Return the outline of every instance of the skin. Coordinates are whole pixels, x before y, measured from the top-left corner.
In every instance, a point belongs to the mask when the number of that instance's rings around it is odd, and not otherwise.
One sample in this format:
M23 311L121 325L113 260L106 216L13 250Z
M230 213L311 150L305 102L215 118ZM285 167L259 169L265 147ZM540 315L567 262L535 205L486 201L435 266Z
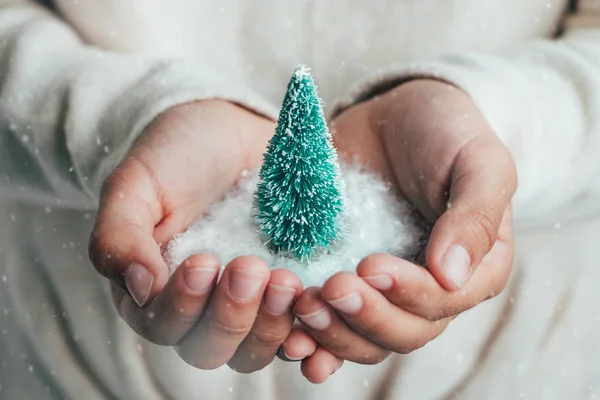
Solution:
M410 201L434 227L424 255L426 268L386 254L371 255L360 262L355 274L344 272L334 275L320 288L307 288L295 303L295 311L306 330L320 345L338 358L366 364L379 363L392 353L406 354L421 347L441 334L453 318L483 301L499 294L507 283L513 261L513 232L510 202L517 185L515 168L509 152L494 133L469 96L451 85L431 80L416 80L399 86L376 98L348 109L333 122L334 141L342 157L361 162L380 174L399 194ZM463 282L457 281L444 262L445 251L454 243L467 250L471 262ZM303 370L313 376L320 372L311 370L312 363ZM331 370L334 362L320 368ZM327 379L321 370L318 381ZM286 341L286 349L295 345L290 341ZM303 363L310 364L310 356Z
M235 105L219 101L207 101L176 107L164 113L152 124L104 185L96 224L90 240L90 257L97 271L111 280L116 308L133 329L152 342L174 347L183 360L201 369L212 369L226 363L239 372L252 372L269 364L277 354L285 360L301 360L302 374L313 383L323 382L347 360L368 364L382 362L391 352L409 353L437 337L455 316L502 291L511 270L513 249L510 201L517 184L515 169L508 151L496 136L470 98L457 88L438 81L416 80L401 85L373 99L350 108L332 122L334 141L342 158L359 161L381 175L402 196L411 201L434 226L424 257L427 268L381 253L362 259L355 274L341 273L330 278L323 287L303 290L299 279L290 270L269 271L265 263L254 257L240 257L227 266L221 280L216 284L217 261L209 255L193 255L170 277L157 244L165 243L203 213L210 202L219 199L235 184L242 170L258 168L268 139L274 131L274 123ZM460 279L448 270L443 255L455 243L468 253L469 267ZM205 276L214 270L214 279L199 293L186 286L186 270L199 271ZM148 271L151 278L136 281L150 284L150 289L130 295L133 263ZM259 286L251 298L240 301L231 288L248 287L253 282ZM267 308L275 300L288 304L283 314L273 315ZM302 324L293 325L295 315Z
M153 343L173 347L184 361L200 369L213 369L225 364L240 372L253 372L269 364L292 329L294 318L290 307L302 291L301 280L289 270L270 271L265 262L255 257L240 257L230 262L217 285L218 260L209 255L196 255L189 257L171 277L162 256L159 244L165 243L203 213L211 202L220 198L235 184L244 169L253 169L259 166L267 142L275 128L275 124L236 105L221 101L205 101L175 107L156 118L123 161L107 179L102 190L99 210L89 245L90 258L98 272L111 280L113 299L119 313L135 331ZM297 357L312 354L316 347L313 339L298 339L293 354ZM151 278L136 280L137 275ZM130 268L135 264L137 269L133 272ZM127 277L134 278L128 284Z

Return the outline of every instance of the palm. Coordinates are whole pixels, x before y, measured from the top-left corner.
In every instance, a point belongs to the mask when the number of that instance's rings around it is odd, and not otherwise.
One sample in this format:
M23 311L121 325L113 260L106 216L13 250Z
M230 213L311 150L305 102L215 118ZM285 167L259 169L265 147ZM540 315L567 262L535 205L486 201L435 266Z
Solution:
M373 112L373 104L365 103L353 108L336 119L332 126L334 141L341 158L348 162L357 162L377 173L402 197L411 202L426 219L433 224L446 208L451 180L451 172L453 164L462 142L438 128L448 122L440 119L435 120L427 119L420 121L420 126L408 126L407 118L397 115L391 110L386 110L385 113ZM421 132L417 135L412 134L416 131ZM422 132L431 132L423 136Z
M516 187L515 169L510 155L469 97L458 89L440 81L416 80L401 85L377 98L356 105L343 112L332 122L332 136L341 158L346 162L358 163L380 175L398 195L412 203L433 226L425 254L426 268L386 254L373 254L360 261L355 274L341 273L329 278L322 288L312 288L304 292L294 306L305 327L318 343L337 357L357 362L377 363L391 352L405 353L417 349L440 334L455 316L501 291L507 281L512 263L512 234L510 200ZM311 326L311 317L327 310L330 317L327 327Z
M485 181L472 180L473 173L484 163L498 163L498 177L506 176L506 191L499 197L497 192L487 194L492 204L514 190L514 183L509 183L512 177L510 157L468 96L454 88L440 90L438 82L429 87L420 82L417 90L411 92L410 84L401 85L402 95L392 92L376 100L357 105L339 116L332 125L334 141L341 158L349 162L358 162L381 175L399 195L411 202L428 222L435 224L442 215L451 209L452 193L487 190ZM485 264L505 264L507 259L512 258L512 216L509 208L501 218L497 237L499 250L491 251L483 260ZM481 235L481 247L492 247L493 243L485 243L496 234L484 231ZM489 231L494 230L483 217L480 224Z
M274 123L232 104L219 101L206 101L170 108L150 125L126 158L105 182L95 226L90 239L90 257L96 269L112 281L112 296L119 313L135 331L153 343L173 347L184 361L200 369L213 369L226 363L236 370L250 372L260 369L269 364L294 325L290 305L303 288L300 279L288 270L271 270L265 262L253 256L238 257L225 265L209 254L195 254L183 261L174 272L168 270L158 245L165 243L203 213L209 204L223 196L235 183L243 169L257 168L269 138L274 130Z
M131 161L124 165L139 170L139 175L132 181L134 194L153 211L155 223L155 240L163 244L176 233L182 231L193 220L199 217L211 202L221 197L234 185L243 169L257 167L268 139L274 129L274 123L239 109L240 119L231 118L231 112L239 108L232 104L215 102L186 105L170 111L168 115L158 118L150 127L131 152Z

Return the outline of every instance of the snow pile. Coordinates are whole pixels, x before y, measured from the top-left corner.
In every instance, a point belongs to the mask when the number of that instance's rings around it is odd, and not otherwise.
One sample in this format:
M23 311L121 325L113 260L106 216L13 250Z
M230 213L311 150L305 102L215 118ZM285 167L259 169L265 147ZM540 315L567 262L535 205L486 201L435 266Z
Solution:
M233 191L223 200L212 205L205 216L192 224L187 231L175 237L168 245L165 257L172 272L189 256L196 253L210 253L216 256L223 266L236 257L244 255L255 255L265 260L272 269L287 268L298 274L305 286L322 285L328 277L342 270L354 271L359 261L370 254L383 252L410 259L416 255L422 246L426 233L422 222L408 203L399 200L378 177L357 167L342 166L342 174L345 184L345 209L344 225L346 229L344 237L332 246L331 251L313 256L308 264L283 255L272 254L260 236L253 215L253 196L258 180L257 174L247 175Z

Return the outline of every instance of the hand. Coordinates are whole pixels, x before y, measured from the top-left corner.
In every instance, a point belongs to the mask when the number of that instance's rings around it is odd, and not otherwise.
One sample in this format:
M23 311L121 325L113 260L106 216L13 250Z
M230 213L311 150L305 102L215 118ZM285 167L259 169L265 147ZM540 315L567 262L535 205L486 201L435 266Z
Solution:
M322 288L307 288L295 304L295 311L308 333L333 355L344 359L367 364L380 362L392 352L408 353L424 345L439 335L455 316L502 291L508 279L512 264L513 250L512 216L510 202L517 185L515 168L509 152L494 133L474 103L465 93L448 84L431 80L415 80L401 85L381 96L347 110L334 121L334 141L342 158L358 161L382 175L400 195L412 202L420 213L434 225L425 254L426 268L386 254L378 254L367 257L358 266L356 275L345 272L331 277ZM294 347L288 340L285 346Z
M170 278L160 247L202 214L211 202L220 198L235 184L242 170L258 168L268 140L274 131L274 123L235 105L221 101L205 101L174 107L161 115L151 124L124 160L107 179L102 190L99 209L89 248L90 257L97 271L111 280L113 299L120 314L135 331L150 341L160 345L173 346L183 360L200 369L212 369L227 363L235 370L249 372L262 368L271 362L281 344L291 331L294 318L290 310L292 302L302 290L301 281L289 270L270 271L263 261L254 257L241 257L229 263L217 284L219 263L213 256L196 254L187 259ZM304 342L299 350L308 353L314 352L314 342Z

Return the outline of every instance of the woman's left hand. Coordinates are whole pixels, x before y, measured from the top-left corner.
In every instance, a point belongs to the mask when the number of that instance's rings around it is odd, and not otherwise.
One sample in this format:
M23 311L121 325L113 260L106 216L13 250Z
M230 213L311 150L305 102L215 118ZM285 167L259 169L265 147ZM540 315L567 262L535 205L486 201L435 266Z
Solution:
M459 314L500 293L508 281L513 259L513 228L510 202L517 185L516 171L510 153L495 134L469 96L453 86L435 80L415 80L401 85L379 97L346 110L333 123L334 141L342 159L358 161L379 173L428 220L434 224L425 255L426 268L387 254L370 255L359 263L356 274L345 272L334 275L320 288L307 288L295 304L295 311L305 329L321 346L319 353L329 352L329 365L314 362L310 357L304 360L303 373L312 381L324 381L339 363L338 358L366 364L380 363L392 352L405 354L421 347L441 334L451 320ZM284 346L287 352L293 352L294 342L288 339Z

